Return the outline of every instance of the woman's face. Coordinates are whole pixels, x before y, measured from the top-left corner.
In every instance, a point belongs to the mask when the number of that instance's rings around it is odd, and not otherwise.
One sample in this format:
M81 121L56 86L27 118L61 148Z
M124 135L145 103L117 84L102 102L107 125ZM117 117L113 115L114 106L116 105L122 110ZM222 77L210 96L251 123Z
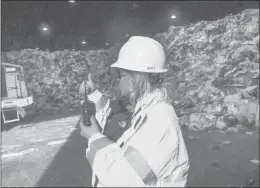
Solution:
M127 72L123 70L120 70L120 77L119 88L121 92L122 95L126 97L130 97L129 96L131 89L130 74Z

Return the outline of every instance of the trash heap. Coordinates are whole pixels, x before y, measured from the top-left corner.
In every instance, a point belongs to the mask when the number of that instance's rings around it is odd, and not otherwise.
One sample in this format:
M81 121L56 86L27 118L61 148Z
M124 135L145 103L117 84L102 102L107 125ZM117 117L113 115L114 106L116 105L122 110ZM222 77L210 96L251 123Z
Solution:
M6 62L18 64L23 66L26 83L29 94L33 95L34 99L34 103L27 110L34 112L40 111L58 110L66 108L74 109L78 107L82 98L79 93L79 87L83 80L87 78L88 73L92 71L93 78L97 86L102 92L110 97L116 97L115 85L116 75L111 72L109 65L115 61L117 57L118 51L117 47L113 47L108 50L72 51L71 50L57 51L52 53L35 49L28 49L12 52L2 53L2 62Z
M247 9L236 15L230 15L222 19L215 21L203 21L185 26L171 26L166 33L156 34L155 39L162 43L167 52L171 71L169 74L175 73L175 76L184 77L184 81L179 82L176 86L177 96L173 104L180 118L180 124L188 127L193 130L207 130L213 128L225 129L236 132L244 129L248 126L259 126L259 9Z
M230 15L222 19L215 21L202 21L197 23L184 26L171 26L166 33L157 34L153 37L164 46L167 54L169 72L165 74L165 78L170 84L174 85L174 90L171 94L173 99L173 105L179 117L180 125L185 126L192 130L208 130L214 128L236 132L251 126L259 126L259 9L247 9L236 15ZM57 51L52 53L31 49L2 53L2 61L19 64L23 66L29 91L33 94L35 102L31 108L35 111L39 110L62 109L66 107L73 108L77 107L81 99L78 90L83 78L91 71L94 75L94 82L98 84L99 89L111 98L116 98L118 95L116 80L117 76L113 70L109 69L109 65L117 60L117 58L120 46L116 46L106 50L74 51L67 50L63 51Z

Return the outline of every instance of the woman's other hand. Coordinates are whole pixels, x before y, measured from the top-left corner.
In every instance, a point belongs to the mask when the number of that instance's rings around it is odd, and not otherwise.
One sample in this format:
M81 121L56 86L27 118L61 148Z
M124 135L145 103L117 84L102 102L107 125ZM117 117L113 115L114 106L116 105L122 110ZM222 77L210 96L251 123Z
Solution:
M85 79L81 84L79 89L79 93L82 94L86 93L85 92L85 85L86 87L86 91L88 95L92 93L96 90L96 87L95 87L93 82L92 79L91 73L89 73L88 76L88 80L85 81Z

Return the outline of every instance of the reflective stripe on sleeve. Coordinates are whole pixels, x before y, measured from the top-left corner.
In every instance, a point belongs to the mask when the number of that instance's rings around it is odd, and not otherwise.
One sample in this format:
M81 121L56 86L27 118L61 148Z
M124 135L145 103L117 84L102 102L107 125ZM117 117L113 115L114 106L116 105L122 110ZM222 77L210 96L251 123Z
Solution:
M132 119L135 115L136 117L136 113L137 114L141 111L141 107L139 107L137 111L133 113L135 114L132 115Z
M94 159L96 154L99 150L104 148L112 144L114 144L114 142L113 141L106 137L103 137L94 141L90 144L90 149L88 153L87 151L87 156L86 156L91 166L93 166Z
M146 184L147 185L153 182L157 182L158 180L156 175L150 166L145 159L137 150L130 146L126 149L125 157L128 161L132 167L143 181L145 185Z

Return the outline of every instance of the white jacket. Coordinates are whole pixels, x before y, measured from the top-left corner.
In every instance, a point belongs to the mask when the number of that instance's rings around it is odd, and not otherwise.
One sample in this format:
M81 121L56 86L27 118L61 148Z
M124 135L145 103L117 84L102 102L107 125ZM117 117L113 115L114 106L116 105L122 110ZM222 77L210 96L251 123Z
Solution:
M161 100L161 94L159 90L147 95L139 100L135 108L130 127L118 140L117 144L99 132L95 134L89 139L88 147L86 151L86 157L93 169L93 175L92 182L93 186L97 175L99 180L98 187L122 187L126 186L131 187L184 187L186 183L189 166L189 160L188 155L181 131L179 126L178 119L171 104ZM109 100L105 107L95 115L103 129L108 115L110 113Z

